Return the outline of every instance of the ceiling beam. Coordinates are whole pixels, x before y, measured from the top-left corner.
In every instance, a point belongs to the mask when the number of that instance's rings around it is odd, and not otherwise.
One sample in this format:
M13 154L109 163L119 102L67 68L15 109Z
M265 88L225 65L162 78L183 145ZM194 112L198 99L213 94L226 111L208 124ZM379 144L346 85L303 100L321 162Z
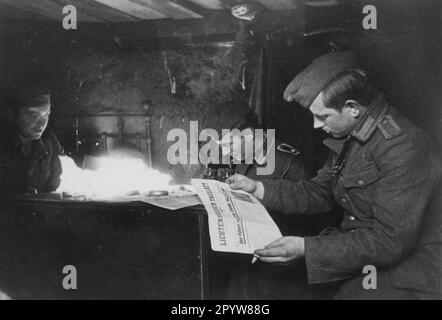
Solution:
M144 6L138 3L131 0L93 0L102 4L125 13L140 19L147 20L151 20L168 18L163 14L155 10Z
M168 0L132 0L132 1L161 13L165 15L166 17L174 19L200 18L203 17L195 12L178 4Z
M56 1L46 0L31 1L25 0L0 0L0 2L12 6L19 10L28 11L56 20L61 21L64 17L62 10L64 6L54 2ZM86 14L83 14L83 21L92 22L99 22L100 20Z
M236 19L229 14L220 15L210 17L206 19L167 20L146 21L138 23L136 27L131 24L123 24L115 25L114 27L118 36L124 39L163 38L176 38L199 37L230 34L235 35L238 30L238 24Z
M26 11L31 11L49 18L62 19L62 7L50 2L44 1L37 3L36 1L16 0L0 0L0 2L15 8L19 10Z
M46 16L30 11L23 10L0 1L0 19L7 19L28 20L50 20L50 18Z
M219 0L188 0L188 1L198 5L201 7L212 10L219 10L224 8L224 7L223 3Z
M192 11L204 17L208 17L212 14L212 10L206 8L197 3L193 2L189 0L171 0L170 2Z
M205 44L216 42L235 42L237 33L241 24L230 14L220 12L216 15L205 19L157 20L104 24L106 23L82 23L82 27L74 32L67 32L61 28L54 27L59 23L52 20L29 20L24 23L17 20L0 19L0 31L10 38L15 38L22 35L29 35L35 37L42 37L43 40L52 41L69 46L73 43L85 43L99 47L111 44L116 45L123 49L128 48L155 47L159 45L167 46L194 45L198 43Z
M8 19L22 20L51 21L51 18L49 18L43 15L30 11L21 10L4 3L0 3L0 21ZM4 30L0 30L0 35L1 33Z
M222 3L225 8L231 8L242 3L247 2L247 1L228 0L217 0Z
M191 13L196 16L193 17L196 17L201 18L205 16L201 14L196 11L194 11L186 7L181 5L181 4L174 2L176 1L170 0L172 1L168 1L168 5L174 8L187 12Z
M271 10L294 10L298 8L299 7L299 3L300 3L304 2L300 0L276 0L278 1L272 0L257 0L266 7Z
M139 21L139 19L123 12L91 0L86 1L82 0L53 0L51 1L56 2L63 6L70 5L74 5L77 9L78 20L83 22L83 15L91 16L97 19L101 20L105 22L118 22Z

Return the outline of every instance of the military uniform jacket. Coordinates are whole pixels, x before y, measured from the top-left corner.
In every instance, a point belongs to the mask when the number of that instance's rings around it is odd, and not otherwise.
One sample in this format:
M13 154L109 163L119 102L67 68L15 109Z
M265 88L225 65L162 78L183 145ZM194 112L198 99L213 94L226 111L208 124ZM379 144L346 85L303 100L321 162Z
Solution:
M263 166L254 162L253 164L240 164L236 165L235 172L248 177L255 180L260 180L267 179L271 180L278 179L286 179L292 181L297 181L303 179L309 179L313 177L313 171L305 163L304 159L298 154L293 154L280 151L276 149L275 154L275 168L273 173L269 175L261 175L261 176L257 174L257 167Z
M62 148L57 138L53 132L47 130L39 140L31 142L30 152L29 156L25 156L22 151L20 141L18 137L8 125L3 125L2 132L0 139L0 193L7 194L14 194L25 193L31 189L35 189L39 192L48 192L55 191L60 183L60 177L62 170L60 160L58 156L63 152Z
M309 284L326 283L350 278L360 275L365 265L374 265L378 271L385 270L390 274L394 286L413 289L422 292L441 292L441 208L429 208L434 197L441 197L436 191L441 180L441 165L428 137L379 95L363 116L343 148L346 140L329 138L324 141L331 151L328 159L315 178L309 181L292 182L283 180L273 181L264 181L264 195L263 204L269 209L286 213L311 214L328 211L337 203L345 213L339 232L305 238L305 258ZM346 160L341 168L334 167L337 160L345 156Z

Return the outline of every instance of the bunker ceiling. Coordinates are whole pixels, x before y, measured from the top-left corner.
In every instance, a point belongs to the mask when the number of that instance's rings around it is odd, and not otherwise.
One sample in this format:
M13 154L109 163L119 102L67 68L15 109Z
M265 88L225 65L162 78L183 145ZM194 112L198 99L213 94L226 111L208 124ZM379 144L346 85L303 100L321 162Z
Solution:
M62 8L67 5L74 5L77 9L79 14L78 20L82 22L124 22L148 20L169 19L198 19L205 18L211 15L225 11L230 11L231 7L241 3L244 1L230 0L31 0L0 0L0 11L16 18L27 19L52 19L59 20L63 17ZM255 0L250 2L258 2L271 10L292 10L297 8L298 0Z

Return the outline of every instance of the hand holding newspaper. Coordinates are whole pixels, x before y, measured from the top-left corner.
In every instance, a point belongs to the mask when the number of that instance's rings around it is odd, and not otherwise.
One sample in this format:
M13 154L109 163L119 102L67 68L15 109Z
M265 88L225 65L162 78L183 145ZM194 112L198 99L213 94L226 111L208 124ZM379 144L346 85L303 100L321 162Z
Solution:
M282 237L281 232L262 204L252 195L243 191L231 190L227 184L212 180L193 179L192 184L202 201L208 213L209 229L212 249L216 251L242 253L252 254L257 249L263 248L270 243Z

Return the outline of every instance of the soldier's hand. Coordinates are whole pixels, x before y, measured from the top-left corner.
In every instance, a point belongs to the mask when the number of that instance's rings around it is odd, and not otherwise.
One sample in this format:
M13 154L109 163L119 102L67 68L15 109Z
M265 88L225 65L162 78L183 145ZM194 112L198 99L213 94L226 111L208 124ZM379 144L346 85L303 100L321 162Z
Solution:
M264 187L262 183L263 182L256 181L249 178L245 176L238 174L236 174L226 179L225 183L226 182L232 190L242 190L252 194L257 198L262 200L264 195Z
M304 238L292 236L288 237L284 237L269 244L263 249L256 250L254 253L259 256L259 260L269 263L280 264L289 264L298 258L304 256Z

